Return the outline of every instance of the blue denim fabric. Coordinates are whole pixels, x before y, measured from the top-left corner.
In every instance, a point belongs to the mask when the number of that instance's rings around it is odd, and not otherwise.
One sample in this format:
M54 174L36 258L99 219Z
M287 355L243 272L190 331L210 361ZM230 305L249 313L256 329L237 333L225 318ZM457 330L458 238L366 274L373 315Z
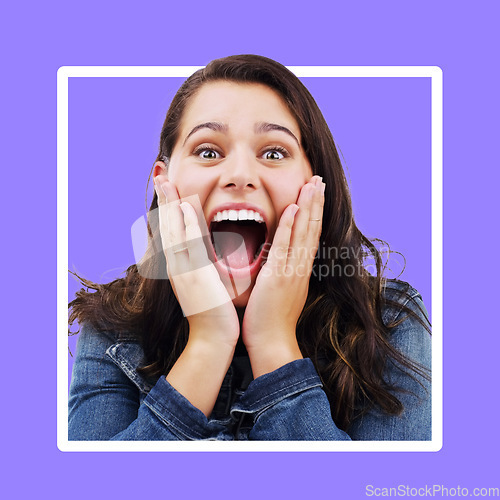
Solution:
M395 394L405 407L401 416L389 416L376 409L371 410L355 421L347 432L340 430L332 420L330 406L316 370L310 359L297 360L252 381L248 374L251 369L247 358L235 358L224 380L212 414L209 419L171 386L163 375L156 380L147 380L136 371L144 357L140 344L132 338L120 340L84 325L79 337L70 390L69 405L69 440L431 440L431 387L428 381L418 376L411 377L394 362L389 362L385 375L388 382L404 390ZM408 317L391 332L390 342L398 350L427 369L431 369L431 341L429 333L415 318ZM406 283L388 280L385 290L385 296L407 306L425 320L427 314L421 298L417 291L410 287L403 292ZM396 308L386 307L382 316L386 323L399 319L400 312Z

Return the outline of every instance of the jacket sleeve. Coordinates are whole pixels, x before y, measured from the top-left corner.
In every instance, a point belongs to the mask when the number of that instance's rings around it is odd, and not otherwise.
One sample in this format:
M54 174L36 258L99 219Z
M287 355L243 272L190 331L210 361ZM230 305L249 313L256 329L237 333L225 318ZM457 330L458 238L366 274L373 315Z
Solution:
M414 373L408 374L406 370L389 360L385 375L386 381L401 389L392 391L405 407L400 416L387 415L375 409L368 412L361 418L355 421L347 433L339 429L332 420L329 402L321 386L321 381L310 359L301 359L288 364L271 373L259 377L251 383L240 401L233 411L253 414L254 424L248 439L259 440L431 440L431 386L427 379ZM430 373L431 363L431 341L429 332L415 318L408 316L405 320L392 330L390 339L393 346L413 361L419 364ZM426 322L427 313L419 295L410 300L405 304Z
M209 422L205 415L172 387L167 381L165 376L161 376L146 396L139 389L106 352L115 342L107 336L85 325L81 330L77 346L77 352L74 364L69 397L69 440L194 440L215 440L221 430L216 423Z

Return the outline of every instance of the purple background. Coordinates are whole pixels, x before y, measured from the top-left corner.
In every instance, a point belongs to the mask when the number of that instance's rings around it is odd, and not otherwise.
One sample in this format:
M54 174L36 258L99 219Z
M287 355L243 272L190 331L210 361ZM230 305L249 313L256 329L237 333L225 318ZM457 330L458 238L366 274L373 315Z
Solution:
M242 498L364 498L367 483L380 487L442 484L450 488L500 486L492 473L498 468L497 381L498 324L491 311L496 311L496 269L488 258L497 246L492 199L498 199L493 170L497 156L499 102L497 8L494 1L463 4L449 0L441 2L309 2L304 6L287 2L191 2L185 7L167 2L20 2L3 10L0 25L4 72L1 95L3 154L2 208L7 229L2 246L4 288L2 304L3 355L1 364L4 393L1 417L4 485L9 497L94 498L151 496L220 498L235 494ZM202 65L214 58L235 53L259 53L289 65L440 65L444 74L444 446L439 453L418 453L62 453L56 447L56 71L62 65ZM367 235L384 237L409 260L404 277L420 290L430 307L428 210L430 86L427 80L340 82L350 90L345 100L335 93L325 98L319 83L306 81L328 118L348 165L357 220ZM131 263L129 225L143 212L146 177L156 152L159 128L171 95L170 84L152 82L151 92L167 88L162 97L144 95L144 82L123 82L96 80L71 82L70 127L93 123L93 130L83 130L87 143L70 131L71 211L78 225L70 233L72 247L82 246L82 258L72 251L70 265L89 278L100 279ZM101 96L100 106L92 117L92 99L83 107L85 98ZM365 204L374 187L384 193ZM123 122L145 120L124 130ZM395 126L398 117L403 117L403 127Z

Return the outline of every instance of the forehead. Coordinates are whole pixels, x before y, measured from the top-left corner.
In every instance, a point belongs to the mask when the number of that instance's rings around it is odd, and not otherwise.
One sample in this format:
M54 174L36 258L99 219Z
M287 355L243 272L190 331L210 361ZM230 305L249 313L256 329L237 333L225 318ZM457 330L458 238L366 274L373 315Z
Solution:
M263 122L276 123L288 127L299 137L300 131L296 120L279 94L265 85L256 83L241 83L222 81L205 83L191 99L184 112L181 124L182 133L201 123L215 121L235 126L246 124L253 127L255 123Z

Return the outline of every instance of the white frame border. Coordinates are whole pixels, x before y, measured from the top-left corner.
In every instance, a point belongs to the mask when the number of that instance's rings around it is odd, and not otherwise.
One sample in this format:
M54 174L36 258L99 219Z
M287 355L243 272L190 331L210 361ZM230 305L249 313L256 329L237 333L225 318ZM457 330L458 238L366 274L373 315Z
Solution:
M442 447L442 413L443 407L442 339L443 333L442 288L443 265L442 260L443 236L442 220L443 164L443 76L441 68L434 66L293 66L287 67L299 77L422 77L431 79L431 105L432 225L432 308L433 324L432 347L432 441L358 441L342 442L330 441L284 442L202 441L184 442L142 441L136 442L68 441L68 310L68 106L68 82L70 77L142 77L188 77L201 66L63 66L57 71L57 447L62 451L272 451L439 451Z

